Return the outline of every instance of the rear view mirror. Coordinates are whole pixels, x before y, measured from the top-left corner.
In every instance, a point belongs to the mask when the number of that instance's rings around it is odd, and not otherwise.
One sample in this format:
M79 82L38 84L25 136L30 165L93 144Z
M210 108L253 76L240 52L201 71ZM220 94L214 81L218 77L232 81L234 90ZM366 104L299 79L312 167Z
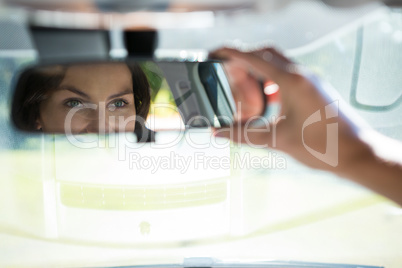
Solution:
M240 95L232 90L222 63L216 61L198 62L106 61L33 66L22 71L15 83L15 90L12 108L12 118L16 127L22 130L40 133L59 133L72 134L95 133L135 132L142 131L181 130L192 127L216 127L227 126L235 122L237 117L242 121L262 114L266 104L265 99L259 95L252 113L239 114L237 102L243 102L247 94Z

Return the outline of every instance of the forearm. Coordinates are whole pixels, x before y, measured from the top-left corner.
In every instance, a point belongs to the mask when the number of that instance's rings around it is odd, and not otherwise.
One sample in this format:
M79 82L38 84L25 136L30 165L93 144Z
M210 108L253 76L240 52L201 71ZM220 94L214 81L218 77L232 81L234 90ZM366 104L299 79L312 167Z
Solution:
M364 154L360 155L359 159L355 159L347 168L340 171L339 175L343 176L372 190L388 198L402 206L402 144L397 141L391 140L381 135L375 135L375 137L367 142L367 148Z

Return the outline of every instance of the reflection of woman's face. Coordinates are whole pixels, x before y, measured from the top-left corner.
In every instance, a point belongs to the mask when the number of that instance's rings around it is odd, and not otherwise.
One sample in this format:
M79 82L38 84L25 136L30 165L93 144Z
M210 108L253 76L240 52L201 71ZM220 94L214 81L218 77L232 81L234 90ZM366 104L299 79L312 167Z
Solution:
M64 78L60 84L59 87L47 93L45 100L40 103L40 115L37 121L37 129L41 128L44 132L61 133L88 133L134 131L136 114L131 73L128 67L124 64L112 63L106 64L78 65L67 68Z

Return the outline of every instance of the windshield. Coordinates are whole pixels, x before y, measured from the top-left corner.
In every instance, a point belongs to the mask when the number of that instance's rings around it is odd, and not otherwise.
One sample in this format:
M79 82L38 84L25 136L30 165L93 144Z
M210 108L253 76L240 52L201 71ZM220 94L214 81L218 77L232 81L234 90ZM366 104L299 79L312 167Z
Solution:
M361 264L398 268L402 262L400 251L402 246L402 211L392 203L365 189L332 175L304 167L287 155L273 149L265 150L216 141L215 146L199 146L211 137L207 132L186 132L183 139L171 146L119 144L114 147L109 137L99 140L95 148L78 148L63 136L40 136L15 130L10 121L13 77L25 67L38 60L25 27L16 19L1 12L0 29L0 165L2 179L0 185L0 250L0 264L15 266L39 265L52 266L103 266L161 264L182 264L185 257L210 257L225 260L253 262L257 260L292 260L312 262ZM376 3L353 9L339 9L312 1L300 1L277 11L265 14L215 13L215 28L161 30L156 54L161 56L183 51L208 50L228 43L240 46L258 46L265 42L279 47L289 56L328 81L351 106L379 132L402 141L402 77L399 73L402 56L402 12ZM161 91L153 98L172 103L168 82L163 80ZM179 117L161 110L151 112L159 120ZM171 132L159 135L163 145L177 138ZM12 251L13 244L26 253L26 260ZM279 108L271 105L268 112Z

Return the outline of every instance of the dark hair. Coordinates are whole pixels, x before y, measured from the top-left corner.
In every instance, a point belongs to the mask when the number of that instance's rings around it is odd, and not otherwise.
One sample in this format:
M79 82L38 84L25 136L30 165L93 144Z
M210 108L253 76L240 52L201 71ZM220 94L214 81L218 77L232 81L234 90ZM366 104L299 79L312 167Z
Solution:
M28 131L36 130L36 122L40 115L40 103L45 99L48 92L58 87L64 78L68 65L56 65L58 66L46 67L33 67L23 72L18 78L18 82L16 83L11 115L13 121L17 128ZM134 99L136 111L136 117L141 117L141 123L145 120L148 114L151 100L150 85L146 75L138 63L126 63L131 73L132 81L133 85Z

